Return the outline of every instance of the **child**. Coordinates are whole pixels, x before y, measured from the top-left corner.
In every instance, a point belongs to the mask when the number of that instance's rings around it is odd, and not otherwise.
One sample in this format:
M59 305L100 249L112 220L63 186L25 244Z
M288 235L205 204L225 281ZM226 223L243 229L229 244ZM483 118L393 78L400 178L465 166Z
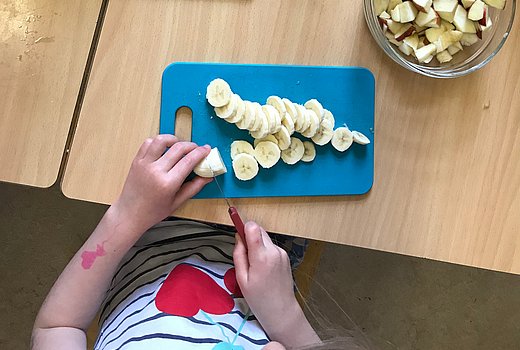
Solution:
M121 195L108 210L90 237L71 260L50 291L37 316L32 335L32 349L86 349L86 331L99 309L101 326L95 349L210 349L221 350L298 348L320 343L320 339L309 324L293 293L293 284L289 260L285 251L273 244L266 231L252 221L245 224L246 243L239 237L203 224L186 221L166 221L159 223L213 180L197 177L188 182L184 182L194 167L211 151L209 146L198 147L195 143L178 141L173 135L160 135L144 142L134 159Z

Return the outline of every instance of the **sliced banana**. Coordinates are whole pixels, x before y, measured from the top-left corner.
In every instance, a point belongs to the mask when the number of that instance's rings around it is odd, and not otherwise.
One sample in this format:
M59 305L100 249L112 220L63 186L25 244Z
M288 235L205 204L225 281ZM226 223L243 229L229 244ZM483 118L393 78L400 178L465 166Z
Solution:
M252 102L248 101L244 101L245 105L245 109L243 118L237 122L236 121L236 125L239 129L244 130L251 130L253 127L255 123L256 118L255 108Z
M232 165L235 175L239 180L246 181L250 180L255 177L258 173L259 169L258 164L254 157L246 153L242 153L237 155L233 161Z
M318 130L320 126L321 121L320 119L314 111L309 109L306 112L309 116L310 123L308 128L303 131L302 135L306 137L311 138L315 135Z
M257 118L259 124L258 129L255 130L250 132L250 133L253 138L258 139L266 137L269 133L269 122L266 115L263 111L262 107L260 104L256 104L258 105L255 105L256 109L256 120Z
M276 138L279 149L283 151L289 147L291 142L290 134L285 126L282 125L280 129L277 133L274 134L275 139Z
M272 142L276 144L278 144L278 142L277 138L273 135L268 135L263 138L259 139L255 139L254 142L254 144L255 148L258 144L259 143L263 141L268 141Z
M334 148L339 151L343 152L347 150L352 145L353 141L353 135L351 131L346 127L340 127L334 131L334 134L331 141Z
M293 137L291 137L291 142L289 148L281 152L281 157L283 161L287 164L292 165L296 163L302 159L305 149L303 143L300 139Z
M356 131L352 131L353 137L353 141L359 144L364 145L370 144L370 140L365 135L360 132Z
M215 107L214 109L217 116L222 119L228 119L233 116L234 116L237 110L238 106L238 99L239 99L238 95L234 94L232 94L231 98L229 101L229 103L221 107Z
M294 123L295 125L295 131L300 132L304 130L305 129L302 129L305 122L305 120L306 110L304 106L298 104L294 104L294 106L297 112L296 117L296 119Z
M281 117L278 111L273 106L269 105L263 105L262 109L266 115L269 121L269 134L273 134L279 130L281 125Z
M254 154L255 158L258 162L263 168L270 168L278 162L280 158L280 150L277 144L269 141L262 141L257 144L254 150Z
M292 120L293 124L295 123L297 116L297 111L294 104L288 99L287 98L283 98L282 100L284 103L286 110L286 117L289 116Z
M276 96L269 96L267 100L267 104L273 106L279 113L282 120L284 119L286 113L287 113L285 105L283 101L280 97Z
M253 147L249 142L241 140L235 140L231 145L230 151L231 155L232 160L233 159L239 154L244 154L242 153L253 155L254 157L254 151Z
M301 160L304 162L311 162L315 159L316 153L316 151L313 143L308 141L304 141L303 143L304 149L304 154Z
M233 115L225 120L230 123L236 123L240 121L243 117L245 112L245 107L246 109L245 102L239 97L241 96L234 94L236 95L237 103L237 109L234 115Z
M319 128L316 134L312 137L312 141L318 145L324 145L331 141L332 137L333 137L334 133L333 127L329 120L324 118L321 123Z
M282 120L282 126L286 128L290 136L291 135L295 132L294 123L292 119L289 115L289 113L286 113L285 117Z
M253 102L253 106L255 115L254 117L255 121L252 128L248 130L252 131L256 131L260 130L263 120L258 116L259 112L257 111L262 111L261 106L259 103L255 102Z
M324 109L324 116L322 121L324 120L328 120L331 124L333 129L335 125L335 119L332 113L328 110Z
M200 163L196 165L193 171L199 176L204 177L214 177L226 173L227 171L226 167L218 150L218 148L213 148L210 152L207 157L203 159Z
M231 89L228 83L222 79L218 78L212 81L211 81L207 88L206 97L209 103L214 107L223 107L229 103L232 95Z
M305 108L309 109L314 111L318 117L320 121L320 123L323 118L324 114L324 109L320 102L319 101L315 99L311 99L304 104Z

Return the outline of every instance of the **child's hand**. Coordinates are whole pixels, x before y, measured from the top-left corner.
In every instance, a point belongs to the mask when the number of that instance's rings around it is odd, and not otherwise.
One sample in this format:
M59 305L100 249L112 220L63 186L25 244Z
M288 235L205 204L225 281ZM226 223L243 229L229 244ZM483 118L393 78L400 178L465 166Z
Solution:
M185 179L193 170L196 165L210 153L210 146L199 147L193 142L182 142L172 135L159 135L154 138L147 139L142 145L133 161L121 195L114 205L120 217L131 222L131 227L136 234L141 234L149 228L170 215L187 200L199 192L207 183L211 182L212 178L206 179L197 176L192 181L184 183Z
M253 222L247 222L245 226L247 249L238 234L236 237L237 241L233 255L235 265L237 281L248 304L254 314L271 339L280 342L288 347L294 347L312 344L320 341L316 334L308 323L294 295L292 275L289 259L286 252L274 244L263 228Z

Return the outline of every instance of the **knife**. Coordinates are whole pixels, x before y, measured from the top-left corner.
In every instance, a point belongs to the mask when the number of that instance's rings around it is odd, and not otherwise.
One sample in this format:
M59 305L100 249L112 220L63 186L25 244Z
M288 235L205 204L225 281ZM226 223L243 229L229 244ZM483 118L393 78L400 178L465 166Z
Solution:
M246 245L246 241L245 234L244 224L240 216L236 207L232 206L230 202L226 196L225 195L213 171L210 166L210 168L213 174L213 178L217 186L228 206L228 213L243 243Z

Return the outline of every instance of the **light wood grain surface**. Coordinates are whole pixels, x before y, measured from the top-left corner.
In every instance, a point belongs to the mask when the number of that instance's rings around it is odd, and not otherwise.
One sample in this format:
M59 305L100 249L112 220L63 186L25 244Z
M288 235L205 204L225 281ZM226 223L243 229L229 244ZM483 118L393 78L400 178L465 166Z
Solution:
M79 0L60 1L56 0L0 0L0 180L42 187L49 187L56 181L70 126L90 46L102 0L83 1Z
M135 152L145 138L158 132L161 73L166 65L175 61L196 61L322 65L360 65L372 69L377 81L375 143L375 178L373 190L367 195L358 197L241 199L234 201L244 217L256 220L270 230L300 236L515 273L520 273L520 66L517 52L520 45L519 20L502 52L484 69L467 77L454 80L434 80L416 75L399 67L383 54L372 39L364 22L361 2L284 0L219 1L173 0L152 1L136 0L111 0L62 187L68 197L104 203L112 202L120 191ZM222 223L230 223L223 200L192 200L176 215Z

